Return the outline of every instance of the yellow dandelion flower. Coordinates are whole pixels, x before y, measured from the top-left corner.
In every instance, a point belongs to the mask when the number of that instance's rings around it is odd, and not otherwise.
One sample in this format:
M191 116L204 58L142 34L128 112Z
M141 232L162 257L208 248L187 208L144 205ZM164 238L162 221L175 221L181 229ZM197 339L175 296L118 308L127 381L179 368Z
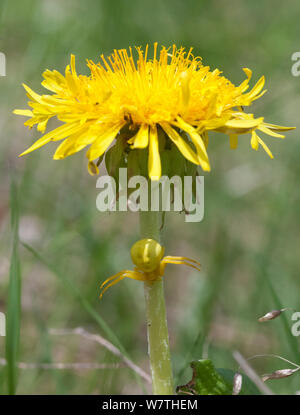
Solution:
M199 262L186 257L176 256L167 256L163 257L164 253L164 249L157 241L148 238L137 241L131 248L131 257L133 262L136 266L133 271L131 270L123 270L105 280L100 288L101 290L100 297L101 299L105 291L125 278L152 283L159 280L163 277L166 265L169 264L186 265L200 271L200 264Z
M183 48L177 49L175 45L169 48L161 47L160 52L155 42L153 58L148 59L148 46L144 49L136 47L137 59L134 58L132 49L126 50L115 50L109 58L101 56L102 62L97 64L87 60L90 76L78 75L75 68L75 57L71 55L71 63L66 68L64 76L55 70L44 72L42 85L53 94L38 95L25 84L31 110L15 110L14 113L30 117L24 124L30 128L37 124L37 130L44 134L49 119L55 117L63 124L44 135L20 155L26 154L41 147L51 141L62 141L54 155L54 159L62 159L79 151L88 146L87 157L89 161L89 170L91 174L98 173L98 168L95 162L102 156L115 140L125 140L127 153L132 149L148 149L148 172L151 179L158 179L161 175L161 161L160 152L164 150L159 137L163 135L166 141L174 144L188 161L201 166L204 171L210 170L207 148L209 131L219 131L228 135L231 149L237 148L238 136L247 133L251 133L251 147L256 150L261 146L273 158L271 151L257 133L258 131L274 137L285 138L281 133L293 128L265 123L263 117L255 118L253 114L245 113L244 108L263 95L265 79L261 77L251 90L247 92L252 74L250 69L245 68L246 79L237 87L223 76L218 69L211 71L209 67L202 64L201 58L193 56L192 49L187 51Z

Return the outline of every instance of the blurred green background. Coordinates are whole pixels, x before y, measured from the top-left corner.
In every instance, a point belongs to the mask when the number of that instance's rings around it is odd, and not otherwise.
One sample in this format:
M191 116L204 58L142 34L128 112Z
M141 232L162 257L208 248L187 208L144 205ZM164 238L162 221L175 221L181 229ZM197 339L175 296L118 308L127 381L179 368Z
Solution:
M87 73L85 58L97 61L101 53L108 54L115 48L151 44L156 41L164 45L193 46L195 54L202 56L205 64L221 69L230 80L239 84L244 78L242 67L252 68L255 82L264 73L268 93L250 108L258 116L264 116L268 122L299 126L300 79L291 75L291 54L300 49L299 1L263 0L160 0L93 0L0 0L0 49L7 57L7 76L0 78L1 137L0 144L0 311L5 312L7 306L11 244L9 187L12 177L17 181L20 200L20 240L34 248L40 259L21 244L22 291L20 352L19 361L32 363L75 362L115 363L120 361L97 344L76 336L54 336L48 333L50 328L74 328L80 326L91 332L110 337L94 316L100 315L134 361L148 371L143 289L139 282L125 280L110 291L99 301L99 283L121 269L131 267L129 248L138 237L138 219L134 213L103 214L96 210L96 178L87 175L85 157L80 153L60 163L51 159L56 144L50 145L22 159L16 158L38 135L36 131L28 131L23 125L23 118L12 115L13 108L26 108L27 99L20 83L25 82L38 92L42 92L41 74L46 68L64 71L72 52L76 55L78 72ZM257 318L280 304L300 311L299 296L299 205L300 144L297 130L287 134L285 141L268 137L266 141L276 157L271 161L263 151L252 152L249 136L241 137L238 150L230 151L227 139L217 134L211 139L209 149L212 172L205 175L205 218L200 224L185 223L183 215L171 213L167 217L163 236L167 253L200 259L202 266L201 275L183 267L168 266L165 285L174 370L180 385L190 379L189 361L209 356L218 367L238 369L231 352L238 349L245 357L265 353L275 353L300 364L299 340L291 335L291 311L287 312L272 322L258 323ZM127 367L102 370L61 370L25 369L19 371L17 394L76 394L143 393L141 385ZM294 393L300 389L300 374L292 377L267 383L275 393ZM251 362L259 374L289 366L279 360L262 358ZM3 365L0 369L0 393L7 393L5 370ZM5 338L0 336L0 359L5 356ZM74 293L75 288L81 296L81 301Z

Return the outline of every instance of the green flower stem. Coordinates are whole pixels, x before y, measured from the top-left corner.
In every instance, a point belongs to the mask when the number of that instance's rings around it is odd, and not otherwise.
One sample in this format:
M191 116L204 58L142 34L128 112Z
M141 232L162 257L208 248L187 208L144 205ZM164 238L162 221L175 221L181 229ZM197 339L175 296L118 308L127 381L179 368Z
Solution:
M164 293L163 281L158 281L153 283L144 282L144 288L146 307L148 342L148 351L150 360L153 394L170 395L174 393L173 384L173 380L169 342ZM141 237L154 239L160 242L160 212L140 212L140 227Z

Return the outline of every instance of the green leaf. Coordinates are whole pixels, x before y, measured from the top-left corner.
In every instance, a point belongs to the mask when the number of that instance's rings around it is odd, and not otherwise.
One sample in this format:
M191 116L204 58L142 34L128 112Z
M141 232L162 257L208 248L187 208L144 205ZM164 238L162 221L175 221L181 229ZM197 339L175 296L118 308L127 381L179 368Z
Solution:
M18 234L19 212L17 189L15 183L12 181L11 188L11 224L13 241L12 242L12 249L9 282L6 323L6 345L5 343L7 365L6 370L7 375L8 393L14 395L16 391L18 374L17 365L19 350L20 328L21 302L21 278L18 248L19 241Z
M232 389L228 385L224 378L218 373L213 364L211 360L203 359L204 360L194 361L190 364L193 371L193 375L191 381L185 385L177 387L177 392L180 394L210 395L232 395Z
M139 159L139 165L140 175L144 176L144 177L148 178L148 148L144 149L139 149L138 153Z
M193 371L193 375L191 381L184 385L177 387L177 394L208 395L232 395L233 387L233 381L235 372L229 369L216 369L211 360L203 359L204 360L194 361L190 364ZM240 394L243 395L256 395L261 393L259 391L249 378L243 375L242 388Z
M170 149L169 152L170 152L169 171L168 170L169 177L178 176L183 180L183 178L185 174L185 158L174 144L172 144Z
M128 175L128 179L132 177L140 174L139 161L139 156L138 154L139 150L131 150L128 155L127 160Z
M116 181L118 181L119 173L119 168L124 167L126 163L125 162L125 150L126 142L121 138L123 137L119 137L116 141L115 145L114 145L109 149L107 151L105 157L105 163L107 171L110 176L114 177Z

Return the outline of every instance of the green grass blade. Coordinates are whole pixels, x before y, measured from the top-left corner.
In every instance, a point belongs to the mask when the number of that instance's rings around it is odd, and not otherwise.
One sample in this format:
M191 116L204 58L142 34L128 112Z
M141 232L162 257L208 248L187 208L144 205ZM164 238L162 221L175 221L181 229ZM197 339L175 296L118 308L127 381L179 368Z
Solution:
M41 255L32 247L22 241L22 245L29 251L42 263L53 273L61 280L75 298L80 302L82 306L86 311L96 322L100 327L112 343L113 342L122 352L123 347L119 340L114 333L107 324L86 299L81 294L79 289L76 288L65 275L63 275L54 267Z
M292 335L290 326L287 314L283 313L280 317L281 322L286 335L286 339L289 345L289 347L296 361L296 363L299 363L300 354L299 349L297 337L295 337ZM275 308L279 310L284 308L283 304L281 303L280 299L275 290L269 278L268 277L267 281L270 291L275 307Z
M21 303L21 284L20 265L18 251L18 233L19 211L17 191L17 187L13 181L11 187L11 211L12 243L12 253L11 258L9 283L7 307L6 336L6 354L7 366L6 370L7 376L8 393L12 395L16 393L18 373L17 368L17 364L19 351L20 329Z

